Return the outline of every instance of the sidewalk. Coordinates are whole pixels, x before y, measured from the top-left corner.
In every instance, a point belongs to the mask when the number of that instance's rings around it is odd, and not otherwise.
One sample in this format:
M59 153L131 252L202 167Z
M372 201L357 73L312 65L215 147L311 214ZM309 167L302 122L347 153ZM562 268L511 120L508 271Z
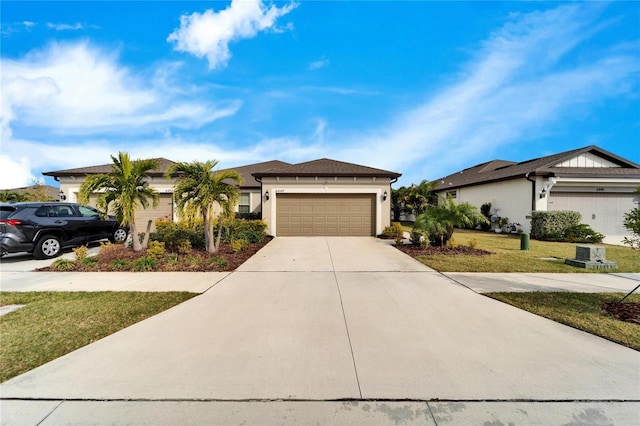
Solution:
M474 274L449 277L421 266L414 260L376 240L332 241L281 240L231 274L193 273L172 276L162 273L106 274L94 273L51 276L47 273L1 270L2 286L66 290L77 288L130 289L163 289L171 282L202 287L202 295L1 384L0 423L8 425L108 424L168 425L253 424L405 424L414 425L553 424L640 425L640 353L479 295L467 286L485 286L490 277ZM606 287L588 280L606 281L611 289L637 284L637 275L575 274L542 277L535 274L502 274L494 276L515 288L519 279L525 287L540 283L553 288L577 286ZM356 249L369 255L349 262L347 253Z

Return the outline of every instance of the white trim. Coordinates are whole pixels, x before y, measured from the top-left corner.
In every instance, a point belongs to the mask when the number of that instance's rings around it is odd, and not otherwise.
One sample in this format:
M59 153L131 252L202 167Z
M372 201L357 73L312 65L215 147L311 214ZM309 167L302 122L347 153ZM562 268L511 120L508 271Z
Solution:
M287 194L291 193L300 194L374 194L376 201L375 205L376 209L376 226L375 235L382 234L382 194L383 190L379 188L338 188L296 187L294 188L272 188L269 199L271 206L271 231L274 236L277 236L277 198L278 194Z

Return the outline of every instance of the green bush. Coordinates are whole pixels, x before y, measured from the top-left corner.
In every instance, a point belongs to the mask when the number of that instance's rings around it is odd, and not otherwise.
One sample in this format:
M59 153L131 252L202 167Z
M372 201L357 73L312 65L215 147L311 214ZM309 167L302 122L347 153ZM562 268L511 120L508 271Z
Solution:
M201 249L205 249L204 236L204 227L202 221L198 221L194 224L183 222L174 222L170 220L159 220L155 222L156 231L150 234L150 241L164 242L166 250L173 251L179 251L184 244L184 241L189 241L190 247Z
M568 242L577 243L601 243L604 238L604 235L597 232L592 229L589 225L585 224L580 224L576 225L573 225L567 229L564 236L564 240Z
M230 242L230 247L232 251L232 252L236 253L245 249L249 246L249 242L247 240L243 239L238 239Z
M262 243L266 237L266 222L259 220L232 219L230 220L224 220L222 224L223 228L221 238L223 243L230 243L235 240L245 240L249 243ZM217 228L215 232L217 236Z
M164 256L166 251L164 242L156 241L150 241L148 245L147 252L147 256L155 259L159 259L163 257Z
M91 257L86 257L81 260L80 263L83 266L91 268L91 267L95 266L98 262L99 261L98 256L89 256Z
M63 258L59 258L54 261L51 265L51 269L55 270L56 271L69 271L73 270L75 266L75 262L71 260Z
M129 262L127 260L121 259L114 259L109 265L109 269L113 271L129 270L130 266Z
M580 224L581 217L579 213L574 211L537 211L532 212L531 227L531 238L539 240L558 241L563 241L567 231L571 227Z
M136 259L133 263L132 270L136 272L142 272L151 271L155 268L156 264L156 259L147 256Z
M216 266L216 268L220 270L224 270L228 265L228 264L227 260L222 257L218 256L216 256L209 259L209 263L210 263Z
M398 238L402 239L403 237L404 231L401 223L399 222L391 222L393 223L389 226L385 227L382 232L382 235L388 238L398 239Z
M633 234L629 237L624 237L624 244L636 249L640 249L640 208L635 208L625 214L625 218L623 224L625 228Z

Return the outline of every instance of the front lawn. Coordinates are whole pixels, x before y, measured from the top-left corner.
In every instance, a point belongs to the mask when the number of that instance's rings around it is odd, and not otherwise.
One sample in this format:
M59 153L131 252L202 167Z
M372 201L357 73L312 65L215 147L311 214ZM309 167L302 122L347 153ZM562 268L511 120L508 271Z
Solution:
M156 292L150 293L130 292L0 292L0 305L27 305L0 317L0 383L104 337L192 298L197 293L177 292Z
M511 292L509 293L486 293L485 295L533 313L621 344L640 351L640 324L622 321L615 318L603 310L603 304L607 302L619 301L625 295L621 293L574 293L552 292L529 292L525 293ZM636 304L640 303L640 295L634 294L626 299L624 303L630 302Z
M530 240L530 249L526 251L520 250L520 235L499 234L472 230L456 230L453 235L455 244L467 246L471 244L477 249L489 251L490 255L434 254L415 256L419 261L440 272L575 272L583 273L612 272L640 272L640 253L628 247L622 246L606 245L606 260L618 262L618 269L587 269L574 267L564 264L565 258L575 258L576 246L584 244Z

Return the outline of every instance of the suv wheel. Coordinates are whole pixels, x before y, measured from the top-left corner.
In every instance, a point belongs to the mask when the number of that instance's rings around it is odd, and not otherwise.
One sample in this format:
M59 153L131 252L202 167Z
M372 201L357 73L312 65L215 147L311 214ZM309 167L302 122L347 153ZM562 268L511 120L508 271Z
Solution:
M53 235L47 235L40 238L37 242L35 246L33 254L36 259L48 259L56 257L60 255L61 251L61 243L59 238Z
M126 229L121 227L118 227L113 233L110 239L111 243L121 244L125 242L127 238L128 233Z

